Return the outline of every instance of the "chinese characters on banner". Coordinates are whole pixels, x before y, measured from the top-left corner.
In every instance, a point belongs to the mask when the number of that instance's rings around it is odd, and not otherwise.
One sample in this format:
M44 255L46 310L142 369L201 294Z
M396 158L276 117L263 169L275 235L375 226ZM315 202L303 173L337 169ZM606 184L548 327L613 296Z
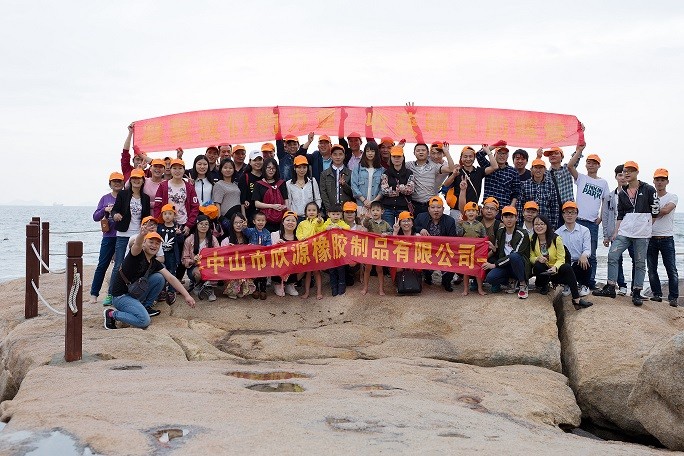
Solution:
M481 265L487 260L488 246L487 239L455 237L406 236L394 236L382 237L371 233L336 229L320 233L305 240L270 246L249 245L229 246L202 249L199 265L203 280L224 280L272 276L280 276L314 270L324 270L354 262L400 268L441 270L476 276L482 274Z
M370 107L304 107L282 106L278 107L255 107L222 109L190 112L136 121L134 128L134 144L146 152L174 150L178 147L188 148L205 147L223 142L233 144L272 141L285 135L305 136L310 132L335 136L343 136L355 131L368 138L392 137L396 140L405 139L410 143L417 142L447 141L454 144L491 144L503 139L513 146L534 148L575 145L583 141L583 132L576 116L527 111L481 108L402 106Z

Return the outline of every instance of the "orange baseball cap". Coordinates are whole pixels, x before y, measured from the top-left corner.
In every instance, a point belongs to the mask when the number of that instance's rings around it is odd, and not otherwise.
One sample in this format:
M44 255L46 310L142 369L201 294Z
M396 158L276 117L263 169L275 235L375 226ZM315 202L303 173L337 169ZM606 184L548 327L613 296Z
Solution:
M166 203L168 204L163 205L160 212L162 213L167 211L171 211L175 213L176 213L176 211L174 205L170 203Z
M210 204L206 206L201 206L199 207L199 211L205 215L211 220L217 219L220 215L220 211L218 207L214 204Z
M509 153L510 152L508 148L504 146L500 147L496 147L494 150L495 152L504 151L507 153Z
M654 174L654 178L659 178L657 177L669 179L669 173L667 169L663 168L659 168L655 170Z
M502 215L511 214L518 216L517 215L517 211L515 207L513 206L505 206L502 210Z
M568 201L564 203L562 207L562 211L564 211L567 209L576 209L577 211L578 207L577 204L573 201Z
M475 150L470 146L464 146L461 152L462 153L468 150L469 150L473 152L475 152Z
M344 212L351 211L356 211L358 206L357 205L357 204L351 201L348 201L343 204L343 210Z
M141 222L141 225L143 225L150 221L157 223L157 219L152 216L147 216L143 218Z
M275 146L271 143L264 143L261 147L261 151L267 151L274 152L275 150Z
M296 218L298 217L296 213L293 211L285 211L282 218L284 220L286 217L291 216L295 217Z
M601 160L599 156L596 154L591 154L587 156L586 160L593 160L601 164Z
M627 168L630 167L635 169L638 171L639 171L639 167L637 163L633 161L627 161L626 163L625 161L623 168Z
M305 155L299 155L294 158L294 166L307 165L308 165L308 161Z
M332 142L329 136L327 135L322 135L320 136L319 137L319 142L324 141Z
M244 145L242 145L238 144L233 147L233 153L235 153L239 151L242 151L246 153L246 149Z
M495 197L494 197L491 196L483 200L483 205L490 204L494 204L496 207L498 209L500 205L498 201Z
M534 159L532 162L531 166L533 167L536 166L541 166L545 168L546 168L546 163L541 159Z
M448 206L455 209L458 201L458 198L455 193L455 189L456 188L452 187L446 192L445 199Z
M163 240L160 234L156 232L149 232L151 233L147 233L144 238L145 240L150 239L155 239L161 241L159 242L163 241Z
M398 215L398 219L399 221L407 219L412 219L413 217L409 211L403 211Z
M144 170L137 168L133 170L132 169L130 176L130 178L144 178L145 176Z
M543 152L543 155L547 157L551 155L551 154L555 152L559 152L561 155L561 157L564 157L564 154L562 149L558 147L553 147Z
M293 135L289 134L291 135L287 135L284 137L284 141L293 141L297 142L299 141L297 136Z
M361 139L361 135L357 132L352 132L347 136L348 140L350 138L356 138Z
M345 148L341 145L340 144L336 144L331 147L331 153L335 150L342 150L340 151L345 152Z
M436 141L431 144L431 148L432 147L440 149L443 149L444 145L442 142Z
M443 208L444 203L442 199L438 196L434 196L430 198L428 202L428 206L429 206L433 203L439 203Z
M172 167L175 165L179 165L185 168L184 160L176 158L174 159L172 159L170 163L170 167Z
M165 162L161 159L153 159L151 163L151 166L155 166L157 165L165 167Z
M118 172L112 172L109 177L109 181L116 180L124 180L124 177L122 173Z
M380 145L384 144L388 144L392 146L394 145L394 140L390 137L383 137L382 139L381 137Z
M403 156L404 154L403 148L399 146L394 146L391 148L390 155L393 156Z
M471 201L472 202L467 202L464 207L464 211L470 210L474 210L476 211L479 209L477 204L475 202Z
M524 210L530 209L534 209L538 211L539 211L539 205L534 201L529 201L524 204Z

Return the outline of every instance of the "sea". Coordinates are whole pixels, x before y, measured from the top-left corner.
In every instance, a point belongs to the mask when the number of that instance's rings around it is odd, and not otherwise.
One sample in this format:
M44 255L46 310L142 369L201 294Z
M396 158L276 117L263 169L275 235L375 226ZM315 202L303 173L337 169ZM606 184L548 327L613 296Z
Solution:
M101 241L101 234L99 222L95 222L92 217L95 207L73 206L0 206L0 265L0 283L25 276L25 253L26 226L33 217L40 217L41 222L50 222L50 266L56 268L64 268L66 263L66 242L71 241L83 241L83 260L85 265L96 265ZM678 271L684 271L684 214L675 213L675 244ZM600 234L597 252L597 281L605 281L607 274L607 249L602 244L602 234ZM631 263L629 257L625 252L624 257L624 270L627 281L631 281ZM666 282L667 278L664 268L661 263L658 268L661 281ZM644 287L648 286L648 278Z

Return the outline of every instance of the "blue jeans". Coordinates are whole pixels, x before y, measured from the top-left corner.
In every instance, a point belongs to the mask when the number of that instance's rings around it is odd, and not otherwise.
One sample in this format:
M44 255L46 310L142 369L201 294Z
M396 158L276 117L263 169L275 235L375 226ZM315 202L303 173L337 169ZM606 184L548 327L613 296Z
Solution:
M591 238L591 255L589 258L589 263L591 267L591 272L588 285L590 289L595 287L595 276L597 265L596 252L598 244L599 229L599 225L593 222L587 220L581 219L577 219L577 223L588 228L590 232Z
M525 283L526 277L525 265L522 256L516 252L512 252L509 256L510 262L502 267L497 267L489 271L486 276L485 282L494 286L503 284L507 282L509 278L514 278L519 282Z
M668 278L668 300L674 300L678 299L678 274L676 266L674 237L669 236L667 237L653 237L650 239L647 252L648 276L651 290L654 296L662 296L662 290L659 276L657 271L658 263L658 253L662 254L662 259Z
M393 226L401 211L409 211L405 208L400 208L392 209L394 208L383 207L382 219L386 221L391 227Z
M148 287L147 292L139 301L127 294L119 296L113 298L113 306L117 309L112 315L114 319L139 328L146 328L150 323L150 317L147 311L147 307L151 307L164 285L165 281L161 273L153 273L148 276Z
M117 236L116 239L114 261L114 265L111 276L108 290L108 294L112 294L112 288L114 281L115 274L118 275L118 270L125 256L126 251L128 242L131 237L125 237Z
M622 287L627 288L626 280L625 280L623 268L623 255L620 255L618 262L618 270L617 283L618 287ZM630 245L628 248L628 253L632 261L632 282L633 284L633 279L635 275L633 258L634 256L633 251L633 247Z
M632 278L633 289L643 289L643 285L646 272L646 255L649 243L649 238L630 238L620 235L618 235L611 245L608 255L608 282L615 284L618 277L618 267L619 259L625 250L632 246L634 253L633 258L634 270L634 274Z
M115 254L116 237L103 237L101 243L98 262L92 281L90 293L91 296L99 296L100 291L103 283L105 274L110 263Z
M178 263L176 255L175 249L171 251L164 252L164 265L167 270L173 275L175 275L177 270ZM172 288L168 282L165 288L168 291L173 291L173 286Z

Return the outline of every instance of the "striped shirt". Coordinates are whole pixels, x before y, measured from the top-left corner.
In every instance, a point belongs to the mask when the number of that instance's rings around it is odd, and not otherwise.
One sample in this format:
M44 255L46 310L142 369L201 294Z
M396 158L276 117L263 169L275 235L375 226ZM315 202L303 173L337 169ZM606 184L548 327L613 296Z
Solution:
M558 195L554 184L548 170L540 184L531 179L522 182L520 198L517 205L519 217L519 223L523 223L523 208L525 203L529 201L535 201L539 206L539 213L548 218L552 229L555 230L559 219L560 211L558 204Z
M507 164L504 168L500 168L491 174L485 176L484 190L482 197L485 199L491 196L497 199L501 207L510 205L512 199L519 199L520 195L520 187L519 174L515 168ZM479 164L482 168L486 168L490 166L490 162L486 156L485 150L480 150L476 155Z

